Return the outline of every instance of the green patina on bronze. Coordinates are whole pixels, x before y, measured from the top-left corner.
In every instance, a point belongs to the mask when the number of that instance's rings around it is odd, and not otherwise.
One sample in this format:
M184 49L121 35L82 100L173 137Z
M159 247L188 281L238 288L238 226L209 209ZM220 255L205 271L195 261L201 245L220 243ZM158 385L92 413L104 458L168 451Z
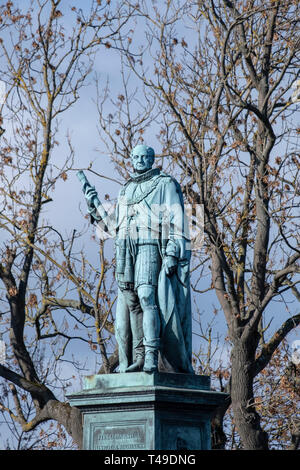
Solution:
M115 242L116 264L116 278L119 290L116 314L115 331L119 349L119 372L132 372L141 370L152 372L157 370L184 373L194 373L192 366L192 341L189 266L191 253L184 211L184 203L180 186L174 178L162 172L157 168L152 168L154 161L154 150L144 145L137 145L130 154L134 172L121 189L113 218L108 216L99 199L95 188L91 186L81 171L78 176L83 183L83 190L88 203L88 211L93 221L105 224L113 234Z

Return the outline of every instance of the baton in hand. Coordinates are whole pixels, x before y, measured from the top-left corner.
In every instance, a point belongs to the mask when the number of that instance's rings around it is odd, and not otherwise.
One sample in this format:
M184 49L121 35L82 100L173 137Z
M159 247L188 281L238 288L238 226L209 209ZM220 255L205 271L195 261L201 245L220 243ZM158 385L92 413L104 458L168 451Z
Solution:
M99 215L102 219L105 219L108 215L104 209L98 197L99 196L94 196L92 203L97 211ZM82 184L82 189L85 195L85 193L87 188L92 186L89 182L86 176L82 170L81 170L77 172L77 176L79 180Z

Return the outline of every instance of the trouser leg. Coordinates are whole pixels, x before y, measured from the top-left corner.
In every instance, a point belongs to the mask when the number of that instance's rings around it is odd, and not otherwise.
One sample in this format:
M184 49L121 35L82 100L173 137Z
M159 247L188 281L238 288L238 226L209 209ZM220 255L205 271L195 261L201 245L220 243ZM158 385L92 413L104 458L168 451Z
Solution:
M143 331L143 314L137 294L133 291L129 302L130 316L130 322L132 334L132 341L133 359L132 363L126 370L126 372L133 372L141 370L144 364L144 358Z
M125 290L119 289L118 294L118 298L116 314L115 330L116 338L118 344L119 356L119 371L124 372L138 370L142 368L144 360L143 329L143 314L137 294L130 290Z
M156 290L154 286L141 285L138 289L138 295L143 312L143 325L145 353L144 371L149 372L156 371L158 368L158 353L160 345L160 324L159 311L156 302Z
M118 315L116 315L116 336L119 346L119 360L120 364L119 368L120 372L134 372L142 369L144 361L143 328L143 312L137 295L134 291L127 289L120 289L121 295L118 299L118 304L120 301L120 306L117 310Z
M125 371L132 360L132 352L131 350L132 340L130 328L130 317L128 305L125 296L120 288L118 291L118 298L116 311L115 332L116 340L118 344L119 366L119 372L125 372Z
M160 344L160 337L159 339L160 331L160 325L159 312L157 306L147 306L143 311L143 319L144 341L144 345L159 348Z

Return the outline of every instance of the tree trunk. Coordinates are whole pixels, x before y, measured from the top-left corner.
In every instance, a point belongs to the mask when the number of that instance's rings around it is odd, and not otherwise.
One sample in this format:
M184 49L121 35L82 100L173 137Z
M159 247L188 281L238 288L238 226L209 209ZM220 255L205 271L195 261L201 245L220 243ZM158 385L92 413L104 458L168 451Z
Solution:
M231 378L225 387L221 386L221 391L227 393L228 397L222 405L217 408L212 418L211 425L212 449L217 450L225 449L227 439L224 430L224 417L227 411L231 404L230 388Z
M79 450L82 449L83 433L82 419L82 415L79 409L75 407L70 406L68 403L64 403L56 400L49 400L45 406L45 408L40 412L49 418L47 419L53 419L60 423L65 428L68 433L73 439L77 445Z
M227 438L223 428L224 414L223 409L218 409L215 415L212 419L211 426L212 448L214 450L224 450L225 448Z
M236 428L241 440L243 450L268 450L268 437L267 433L263 431L260 425L260 419L259 415L256 411L254 404L253 385L253 374L254 354L255 348L253 344L256 341L248 337L246 341L240 338L234 340L231 358L232 365L231 398Z

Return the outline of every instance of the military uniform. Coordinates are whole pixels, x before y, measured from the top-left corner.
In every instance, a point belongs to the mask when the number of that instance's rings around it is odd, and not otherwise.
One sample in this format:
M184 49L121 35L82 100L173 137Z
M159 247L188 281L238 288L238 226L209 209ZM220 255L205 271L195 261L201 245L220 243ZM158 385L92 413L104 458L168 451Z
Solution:
M141 174L132 176L126 183L119 194L115 217L115 236L116 278L119 288L115 327L116 337L119 347L119 355L120 371L126 371L131 364L144 355L144 349L158 352L160 344L161 322L157 296L159 276L163 260L165 256L181 257L185 249L184 244L184 222L182 217L183 213L183 200L179 185L173 178L156 168ZM179 224L163 224L164 213L160 210L161 205L165 204L167 212L175 200L178 204L179 210ZM92 208L88 211L95 219L100 220L96 211ZM154 208L158 208L158 212L154 212Z

